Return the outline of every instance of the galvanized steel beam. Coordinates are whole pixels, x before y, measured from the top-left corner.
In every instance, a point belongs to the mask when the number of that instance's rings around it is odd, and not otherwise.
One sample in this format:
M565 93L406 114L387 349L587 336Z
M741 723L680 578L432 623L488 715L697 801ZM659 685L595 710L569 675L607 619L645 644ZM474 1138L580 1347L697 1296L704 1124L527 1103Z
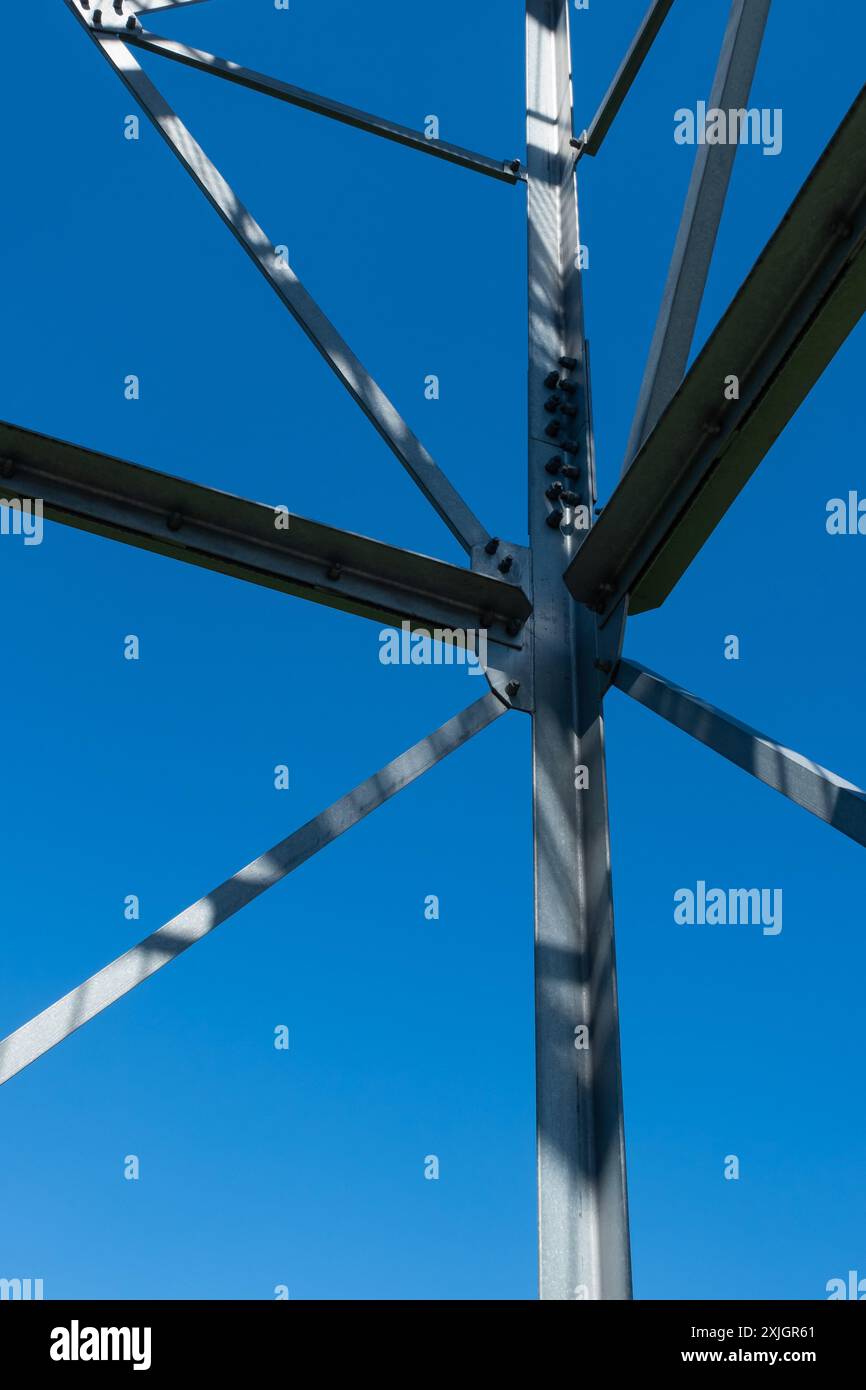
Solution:
M533 560L534 608L532 627L534 677L533 762L536 964L536 1059L540 1292L542 1299L628 1299L631 1294L619 1040L603 722L596 670L596 624L592 613L573 606L562 582L563 569L576 545L582 509L591 508L593 490L591 422L580 276L576 261L579 238L572 147L572 97L567 0L527 0L527 29L529 349L529 521ZM568 450L559 455L549 430L560 414L544 410L560 377L564 412L558 440L568 437ZM579 476L550 500L555 475L546 470L553 457L568 458Z
M258 858L0 1042L0 1086L199 941L438 762L506 712L506 706L490 692Z
M336 330L292 270L139 65L125 41L92 27L74 0L64 0L215 210L407 471L469 555L489 540L488 532L454 488L393 405Z
M526 178L518 160L497 160L450 143L428 137L424 133L322 96L215 55L140 29L130 30L120 29L119 34L128 44L203 72L211 74L271 97L473 171L513 185Z
M722 319L569 566L565 580L573 596L607 619L626 595L632 615L659 606L674 587L866 309L866 92L863 88Z
M613 684L640 703L823 821L866 847L866 793L840 777L720 710L636 662L622 660L614 676Z
M737 141L720 144L699 143L658 317L645 370L623 467L627 467L679 387L686 368L738 146ZM770 0L733 0L722 48L707 108L728 111L746 108L770 8Z
M659 31L675 0L653 0L588 129L572 142L580 154L595 156L621 107Z
M520 561L505 580L456 566L288 513L283 506L275 507L244 499L0 421L0 489L5 497L41 499L45 518L387 624L409 621L413 627L488 629L490 641L521 646L521 632L532 605L518 583Z

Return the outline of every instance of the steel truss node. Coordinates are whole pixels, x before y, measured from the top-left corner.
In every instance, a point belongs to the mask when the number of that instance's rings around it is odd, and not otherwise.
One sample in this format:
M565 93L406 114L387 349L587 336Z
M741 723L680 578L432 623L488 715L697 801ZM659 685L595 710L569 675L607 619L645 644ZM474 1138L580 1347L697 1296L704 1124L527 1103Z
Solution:
M691 370L684 374L737 145L699 147L639 399L623 477L599 519L590 525L596 494L589 357L583 319L575 165L597 154L674 2L654 0L588 129L574 135L568 0L526 0L527 159L498 160L444 142L142 29L139 16L200 0L126 0L120 5L63 0L267 281L469 555L466 569L294 516L287 531L275 527L275 509L7 424L0 424L0 473L7 498L41 497L49 519L375 620L428 628L489 630L488 694L0 1043L0 1084L9 1080L512 707L532 716L536 966L536 1040L540 1295L546 1299L628 1299L631 1283L602 698L615 686L857 842L866 845L866 795L854 786L620 655L627 618L664 601L866 308L866 89L862 91ZM134 49L175 61L528 191L529 549L491 537L140 67ZM747 102L769 11L769 0L733 0L710 102L739 108ZM722 381L735 371L740 395L720 406ZM575 1029L588 1029L589 1048L574 1048ZM575 789L577 765L588 769L588 787Z

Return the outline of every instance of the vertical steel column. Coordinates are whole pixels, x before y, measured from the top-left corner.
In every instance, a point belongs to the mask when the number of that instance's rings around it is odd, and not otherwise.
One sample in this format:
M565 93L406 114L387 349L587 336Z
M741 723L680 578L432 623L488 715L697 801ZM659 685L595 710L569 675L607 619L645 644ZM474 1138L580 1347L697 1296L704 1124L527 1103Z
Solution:
M572 137L572 94L567 0L526 0L529 347L529 524L533 555L534 615L533 811L534 815L536 967L536 1026L540 1291L542 1299L628 1299L631 1289L603 725L596 659L596 617L569 597L562 575L576 547L577 502L555 526L547 520L558 505L545 494L556 478L544 468L556 454L581 473L563 484L591 513L594 487L581 284L576 257L579 242ZM562 413L558 442L545 433L557 414L545 411L555 370L575 389L563 393L562 404L577 406L577 416ZM588 788L576 789L578 765L588 768Z

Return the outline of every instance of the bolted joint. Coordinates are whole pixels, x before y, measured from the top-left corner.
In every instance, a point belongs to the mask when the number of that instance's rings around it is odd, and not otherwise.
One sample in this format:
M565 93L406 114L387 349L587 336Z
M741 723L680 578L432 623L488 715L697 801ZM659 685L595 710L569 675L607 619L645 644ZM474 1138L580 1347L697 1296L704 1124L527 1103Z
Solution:
M548 515L546 519L546 524L553 529L559 528L564 516L563 510L556 506Z
M560 406L561 403L558 395L552 395L544 402L544 410L548 413L555 413Z
M545 427L545 435L551 438L556 438L561 431L562 426L560 420L553 420Z
M183 519L181 514L177 512L171 512L167 518L166 523L169 530L173 532L180 530L183 523Z
M491 556L496 554L500 543L499 538L493 537L485 544L485 553Z
M613 592L613 586L609 583L602 583L597 588L593 596L593 600L591 606L595 612L602 612Z
M570 356L562 356L559 360L560 366L567 371L573 371L577 366L577 359Z
M335 560L330 565L327 571L327 578L332 581L339 581L342 575L342 566L340 561Z
M518 635L523 625L519 619L511 618L506 622L506 631L509 636L513 637Z
M579 451L579 445L574 439L562 440L560 446L564 451L570 455L577 455Z
M500 562L498 566L499 571L504 574L509 573L513 565L513 557L509 555L504 557Z
M545 377L544 382L545 387L549 390L555 390L559 384L559 371L552 371Z
M547 488L545 494L548 499L555 502L562 496L564 491L562 482L557 481Z
M575 394L577 390L577 384L565 378L561 378L557 383L560 390L570 395Z
M553 456L545 465L545 471L549 474L554 475L558 473L562 466L562 460L561 456Z
M573 418L577 416L578 410L575 405L563 403L561 407L561 411L565 416Z
M510 698L514 698L518 693L520 689L520 682L513 680L507 683L505 689L507 694Z
M579 493L569 490L563 490L560 495L560 499L563 504L570 508L577 506L580 501Z
M580 467L570 464L562 465L561 471L562 475L566 478L573 481L579 479L581 472Z

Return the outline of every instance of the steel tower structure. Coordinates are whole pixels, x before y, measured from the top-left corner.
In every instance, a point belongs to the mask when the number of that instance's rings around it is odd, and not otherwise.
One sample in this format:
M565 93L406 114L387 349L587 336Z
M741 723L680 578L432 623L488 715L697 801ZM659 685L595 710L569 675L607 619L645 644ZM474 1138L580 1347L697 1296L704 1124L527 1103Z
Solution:
M385 623L408 621L414 630L487 631L489 693L0 1043L0 1085L177 956L495 719L517 709L532 717L536 967L536 1033L540 1294L545 1299L627 1299L631 1286L602 701L612 684L858 842L866 845L866 797L859 789L621 655L626 618L662 604L866 308L866 96L861 92L690 370L686 368L737 143L699 146L634 421L624 474L597 521L590 371L583 319L575 174L580 159L595 157L674 0L654 0L590 126L574 133L568 0L525 0L527 145L525 159L497 160L442 141L142 29L142 12L176 9L194 0L62 0L86 36L108 61L227 226L467 552L465 569L294 516L289 530L279 529L274 509L4 423L0 425L0 470L9 499L40 499L50 519ZM135 49L162 56L518 187L525 184L528 209L528 546L511 544L487 532L139 66ZM709 105L734 112L746 107L771 0L733 0ZM734 376L740 389L730 400L723 387Z

